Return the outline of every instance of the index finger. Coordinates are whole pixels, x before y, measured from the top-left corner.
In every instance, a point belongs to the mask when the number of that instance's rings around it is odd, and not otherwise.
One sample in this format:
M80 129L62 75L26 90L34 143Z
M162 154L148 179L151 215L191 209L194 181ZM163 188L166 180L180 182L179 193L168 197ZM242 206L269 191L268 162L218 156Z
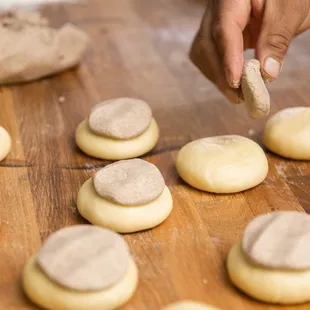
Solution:
M243 32L248 22L251 10L251 4L249 0L218 0L217 7L217 11L213 22L212 29L213 37L217 46L224 69L227 82L233 88L239 88L241 77L243 69L243 53L244 49Z

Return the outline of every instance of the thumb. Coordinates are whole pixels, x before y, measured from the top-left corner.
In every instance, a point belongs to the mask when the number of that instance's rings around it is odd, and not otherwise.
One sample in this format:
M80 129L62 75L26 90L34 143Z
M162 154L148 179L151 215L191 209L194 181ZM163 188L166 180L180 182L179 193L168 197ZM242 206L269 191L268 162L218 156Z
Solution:
M292 39L297 31L298 23L290 11L286 7L278 8L279 1L266 1L266 3L264 15L260 33L258 39L256 49L256 58L260 61L262 70L262 75L267 82L270 82L276 79L279 75L282 69L284 63L284 59Z

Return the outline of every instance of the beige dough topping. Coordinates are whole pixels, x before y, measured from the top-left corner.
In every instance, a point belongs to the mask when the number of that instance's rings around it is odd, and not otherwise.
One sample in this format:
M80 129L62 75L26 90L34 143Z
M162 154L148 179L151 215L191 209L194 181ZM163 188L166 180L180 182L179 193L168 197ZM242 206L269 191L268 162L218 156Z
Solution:
M5 84L32 81L38 79L57 73L76 66L80 61L86 50L88 43L88 39L87 35L75 26L71 24L66 24L59 29L54 29L48 26L48 21L39 14L39 13L15 9L4 12L0 15L0 35L1 39L0 44L0 84Z
M119 204L128 206L133 205L139 205L147 203L156 199L161 195L165 187L165 182L160 172L156 166L146 161L139 159L132 159L130 160L125 160L114 163L105 167L97 172L93 178L93 182L96 192L101 196L106 199Z
M124 140L134 138L145 132L151 123L152 117L152 112L148 104L143 100L131 98L119 98L117 99L107 100L95 106L91 112L88 121L90 129L97 134L111 138Z
M262 215L257 217L250 222L245 230L242 245L243 250L250 259L255 263L269 268L286 269L305 269L310 268L310 216L305 213L289 211L283 211Z
M105 289L114 284L123 277L127 270L130 259L130 254L126 243L122 237L116 233L110 230L89 225L78 225L59 230L48 238L41 248L38 254L37 261L39 265L47 276L59 284L70 289L80 291L88 291Z
M250 114L254 118L260 118L265 117L269 114L270 110L270 98L269 93L262 78L260 71L260 65L259 60L253 59L245 61L241 85L243 94L245 99L245 103Z

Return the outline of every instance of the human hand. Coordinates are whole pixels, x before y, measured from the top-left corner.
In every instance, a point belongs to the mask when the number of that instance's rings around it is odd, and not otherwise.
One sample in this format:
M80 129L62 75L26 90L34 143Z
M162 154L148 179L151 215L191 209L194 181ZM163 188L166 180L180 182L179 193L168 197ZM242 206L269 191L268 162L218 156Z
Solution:
M283 66L285 56L293 37L310 28L310 0L208 0L206 10L199 30L191 47L190 57L193 62L207 78L213 82L231 101L238 103L242 101L242 93L239 87L243 68L243 53L245 49L255 48L256 58L260 61L263 78L269 82L275 80L279 75Z

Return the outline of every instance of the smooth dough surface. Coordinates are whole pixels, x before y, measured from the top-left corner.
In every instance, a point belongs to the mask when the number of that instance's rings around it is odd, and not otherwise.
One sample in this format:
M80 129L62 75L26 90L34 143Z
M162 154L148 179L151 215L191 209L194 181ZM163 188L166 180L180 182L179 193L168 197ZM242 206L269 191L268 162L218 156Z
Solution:
M296 304L306 302L310 300L310 270L304 271L294 271L269 269L252 264L248 258L243 253L240 242L239 242L233 246L228 256L227 263L228 274L231 280L239 289L255 299L270 303L281 304Z
M212 306L207 305L199 302L189 300L185 300L183 301L177 302L169 305L163 308L163 310L218 310L218 309Z
M11 147L11 140L10 136L6 130L2 127L0 125L0 161L1 161L7 156L10 151Z
M23 274L23 287L26 294L33 302L45 309L56 310L110 310L115 309L125 304L133 295L136 289L138 282L138 270L133 260L131 260L127 271L124 277L114 285L104 290L89 292L80 292L67 289L51 281L42 271L36 262L36 257L34 256L26 263Z
M271 117L266 124L263 135L263 143L269 150L281 156L288 158L299 160L310 160L310 107L294 107L292 108L288 108L280 111Z
M139 136L132 139L124 140L118 140L105 137L93 133L89 128L87 119L81 122L77 127L75 136L78 147L85 153L90 156L97 158L109 160L118 160L138 157L148 152L154 148L159 138L159 128L154 118L153 118L150 125L146 131Z
M169 215L172 209L173 202L170 192L166 185L163 192L158 198L147 204L135 206L122 206L109 201L99 196L96 192L93 185L92 178L89 178L82 186L78 194L77 201L77 207L81 215L92 224L108 228L121 233L127 233L140 231L154 227L162 223Z
M263 182L268 172L268 164L267 159L263 151L259 145L250 139L244 137L233 135L228 136L221 136L205 138L193 141L183 147L179 152L176 163L177 170L182 179L192 186L198 189L210 192L219 193L230 193L239 192L253 187Z

